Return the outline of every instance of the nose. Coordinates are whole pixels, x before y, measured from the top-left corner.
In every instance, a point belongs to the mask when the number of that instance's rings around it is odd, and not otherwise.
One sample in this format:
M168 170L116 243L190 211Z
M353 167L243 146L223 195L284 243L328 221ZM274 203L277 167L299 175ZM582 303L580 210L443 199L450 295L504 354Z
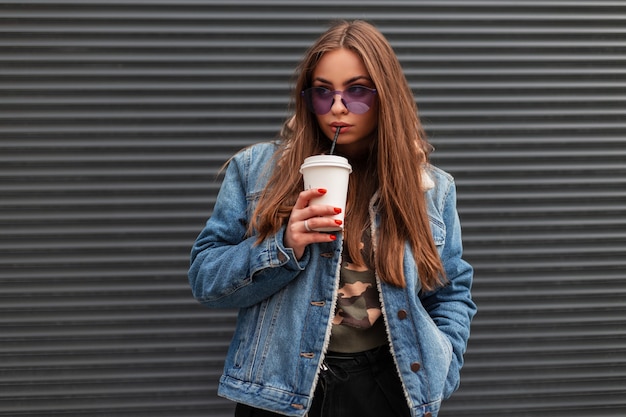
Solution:
M340 94L336 93L334 97L333 102L331 106L331 112L335 114L338 114L347 113L348 111L342 96Z

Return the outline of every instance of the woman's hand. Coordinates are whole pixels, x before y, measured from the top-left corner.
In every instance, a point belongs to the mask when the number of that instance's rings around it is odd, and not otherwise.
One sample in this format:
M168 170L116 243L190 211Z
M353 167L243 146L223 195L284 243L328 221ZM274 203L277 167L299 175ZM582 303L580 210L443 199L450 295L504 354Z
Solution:
M318 243L336 240L336 235L322 232L318 232L312 229L327 227L336 227L342 224L341 220L334 219L330 217L340 213L342 209L326 205L309 205L311 199L322 196L326 193L326 189L312 189L301 192L291 212L284 236L284 246L293 249L296 259L301 259L304 253L306 246L312 243Z

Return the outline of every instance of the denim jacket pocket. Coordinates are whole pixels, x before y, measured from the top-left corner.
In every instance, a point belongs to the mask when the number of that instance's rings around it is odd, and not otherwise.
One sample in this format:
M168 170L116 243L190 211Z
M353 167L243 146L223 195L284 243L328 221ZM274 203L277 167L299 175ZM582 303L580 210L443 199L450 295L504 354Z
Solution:
M439 255L441 256L443 251L443 247L445 242L446 236L446 232L445 225L441 219L438 219L433 216L429 215L429 221L430 227L434 242L437 248Z
M261 191L252 191L246 195L247 205L246 211L247 213L248 222L250 222L252 218L252 216L258 204L261 195Z

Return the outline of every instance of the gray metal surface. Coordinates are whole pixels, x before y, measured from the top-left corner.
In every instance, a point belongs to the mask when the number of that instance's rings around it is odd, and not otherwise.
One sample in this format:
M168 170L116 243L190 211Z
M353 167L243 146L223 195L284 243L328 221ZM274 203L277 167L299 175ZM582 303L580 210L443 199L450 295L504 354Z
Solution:
M186 279L189 248L210 212L219 186L219 168L235 151L249 144L274 137L287 113L291 75L304 50L333 18L368 18L383 30L399 54L435 150L433 161L456 176L467 257L476 268L474 295L479 306L460 389L442 408L441 416L623 416L626 412L626 78L626 2L622 1L199 1L20 0L0 2L0 416L124 416L232 416L232 404L215 396L216 386L235 317L234 311L210 311L192 301Z

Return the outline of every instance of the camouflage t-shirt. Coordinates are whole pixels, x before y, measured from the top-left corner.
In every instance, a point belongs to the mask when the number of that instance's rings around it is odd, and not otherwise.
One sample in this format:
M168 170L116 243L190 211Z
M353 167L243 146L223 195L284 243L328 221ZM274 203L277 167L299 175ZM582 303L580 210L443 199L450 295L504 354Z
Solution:
M329 348L329 351L348 353L359 352L371 349L387 343L387 338L374 271L370 267L354 265L344 249L345 258L341 265L339 289ZM366 234L363 240L362 249L367 265L371 265L370 258L370 237Z

